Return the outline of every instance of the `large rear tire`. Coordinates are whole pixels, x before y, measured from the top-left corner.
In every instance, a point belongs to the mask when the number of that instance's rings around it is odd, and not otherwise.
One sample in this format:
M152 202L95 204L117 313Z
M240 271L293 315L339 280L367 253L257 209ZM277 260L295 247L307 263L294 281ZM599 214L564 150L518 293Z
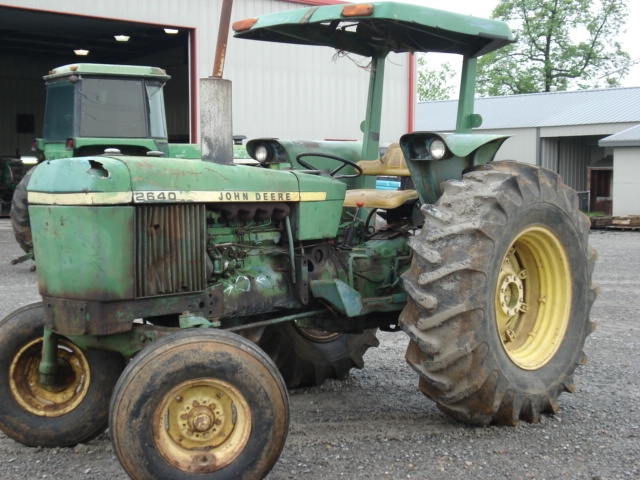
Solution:
M297 326L294 322L284 322L267 327L261 337L258 344L272 359L278 368L288 388L293 388L322 385L326 379L344 379L352 368L364 368L364 354L371 347L375 347L379 345L375 329L367 330L360 334L345 334L326 332Z
M42 303L37 303L19 309L0 322L0 390L2 394L0 401L0 429L13 439L26 445L47 447L68 446L87 441L104 431L107 425L109 409L109 398L121 372L124 368L124 358L118 353L99 350L82 350L65 338L59 338L57 351L58 367L54 385L47 387L41 385L39 378L39 367L41 356L44 327L44 313Z
M596 256L588 243L589 221L578 209L577 195L553 172L530 165L513 162L497 162L476 168L458 181L445 181L443 194L436 204L423 206L425 224L422 231L409 242L415 254L411 268L402 278L410 300L400 318L402 328L411 338L405 359L420 374L419 389L444 412L461 421L485 425L490 423L514 425L520 420L537 423L542 412L557 413L559 394L574 391L572 376L577 365L585 363L584 342L595 326L588 318L598 288L590 283Z
M10 216L15 238L20 247L27 253L31 253L33 249L32 234L30 225L30 221L28 209L28 199L27 186L32 173L34 169L32 167L24 176L19 183L14 191Z
M265 353L244 337L224 331L195 329L182 331L157 341L133 358L118 382L111 401L110 430L115 452L126 472L134 479L262 479L277 462L288 434L289 406L286 388L275 366Z

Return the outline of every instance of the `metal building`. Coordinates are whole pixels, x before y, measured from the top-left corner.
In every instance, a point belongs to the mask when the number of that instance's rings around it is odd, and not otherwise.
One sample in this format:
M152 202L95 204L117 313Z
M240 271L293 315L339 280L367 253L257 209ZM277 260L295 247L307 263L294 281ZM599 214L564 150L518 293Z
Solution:
M572 91L476 98L474 111L482 116L483 122L476 132L511 135L497 153L496 160L512 159L543 166L559 173L567 184L583 194L581 200L587 204L585 209L604 212L609 215L632 209L635 215L640 215L640 202L634 202L618 188L614 187L614 147L599 140L640 124L640 87ZM420 102L416 108L416 129L428 131L452 131L455 127L456 101ZM625 175L631 174L640 180L640 157L635 149L636 155L631 172L624 166Z
M55 67L80 62L149 65L163 67L172 78L165 88L170 142L199 142L198 79L209 77L212 73L222 0L178 0L88 2L80 0L0 0L0 155L28 155L33 138L41 134L45 99L42 76ZM360 124L364 117L369 77L367 67L360 58L343 55L325 48L274 44L229 38L223 77L233 82L233 133L250 137L281 137L295 139L361 139ZM411 128L410 57L406 55L391 55L387 64L381 142L395 141ZM338 0L236 0L233 5L231 22L270 12L319 5L345 3ZM77 56L73 50L88 50L87 56Z
M640 125L631 128L605 138L599 141L600 146L613 151L613 159L615 166L612 170L613 175L612 186L615 199L613 203L613 216L631 216L640 214Z

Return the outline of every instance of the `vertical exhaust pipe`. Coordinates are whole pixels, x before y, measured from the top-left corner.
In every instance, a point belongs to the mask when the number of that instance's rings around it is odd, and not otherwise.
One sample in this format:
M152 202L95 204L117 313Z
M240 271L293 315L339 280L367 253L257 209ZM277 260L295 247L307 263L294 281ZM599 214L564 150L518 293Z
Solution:
M201 78L199 84L200 91L201 131L201 138L202 160L211 162L229 165L233 164L233 144L232 105L232 90L231 81L222 79L228 38L233 0L223 0L212 76L208 78Z

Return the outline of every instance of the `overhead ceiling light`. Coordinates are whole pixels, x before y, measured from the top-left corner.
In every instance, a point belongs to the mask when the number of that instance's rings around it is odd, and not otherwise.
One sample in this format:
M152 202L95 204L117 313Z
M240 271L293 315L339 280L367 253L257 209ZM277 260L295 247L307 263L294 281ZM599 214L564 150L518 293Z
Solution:
M130 38L130 36L126 35L115 35L114 37L116 41L121 42L128 42Z
M77 49L73 51L75 54L81 56L85 56L89 54L89 50L83 49Z
M180 31L178 29L166 28L164 28L165 33L170 34L176 34Z

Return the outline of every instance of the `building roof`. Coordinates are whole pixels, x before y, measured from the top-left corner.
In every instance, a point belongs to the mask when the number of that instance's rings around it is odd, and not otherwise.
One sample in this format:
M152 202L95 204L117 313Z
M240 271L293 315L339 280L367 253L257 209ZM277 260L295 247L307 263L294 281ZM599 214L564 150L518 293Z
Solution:
M602 139L598 142L600 147L611 147L634 146L640 146L640 125L638 125L622 131Z
M526 128L636 122L640 122L640 87L619 88L569 91L476 98L474 111L483 117L483 122L479 130L494 129ZM457 99L447 101L419 102L416 111L416 130L433 131L451 131L455 129L457 109Z

